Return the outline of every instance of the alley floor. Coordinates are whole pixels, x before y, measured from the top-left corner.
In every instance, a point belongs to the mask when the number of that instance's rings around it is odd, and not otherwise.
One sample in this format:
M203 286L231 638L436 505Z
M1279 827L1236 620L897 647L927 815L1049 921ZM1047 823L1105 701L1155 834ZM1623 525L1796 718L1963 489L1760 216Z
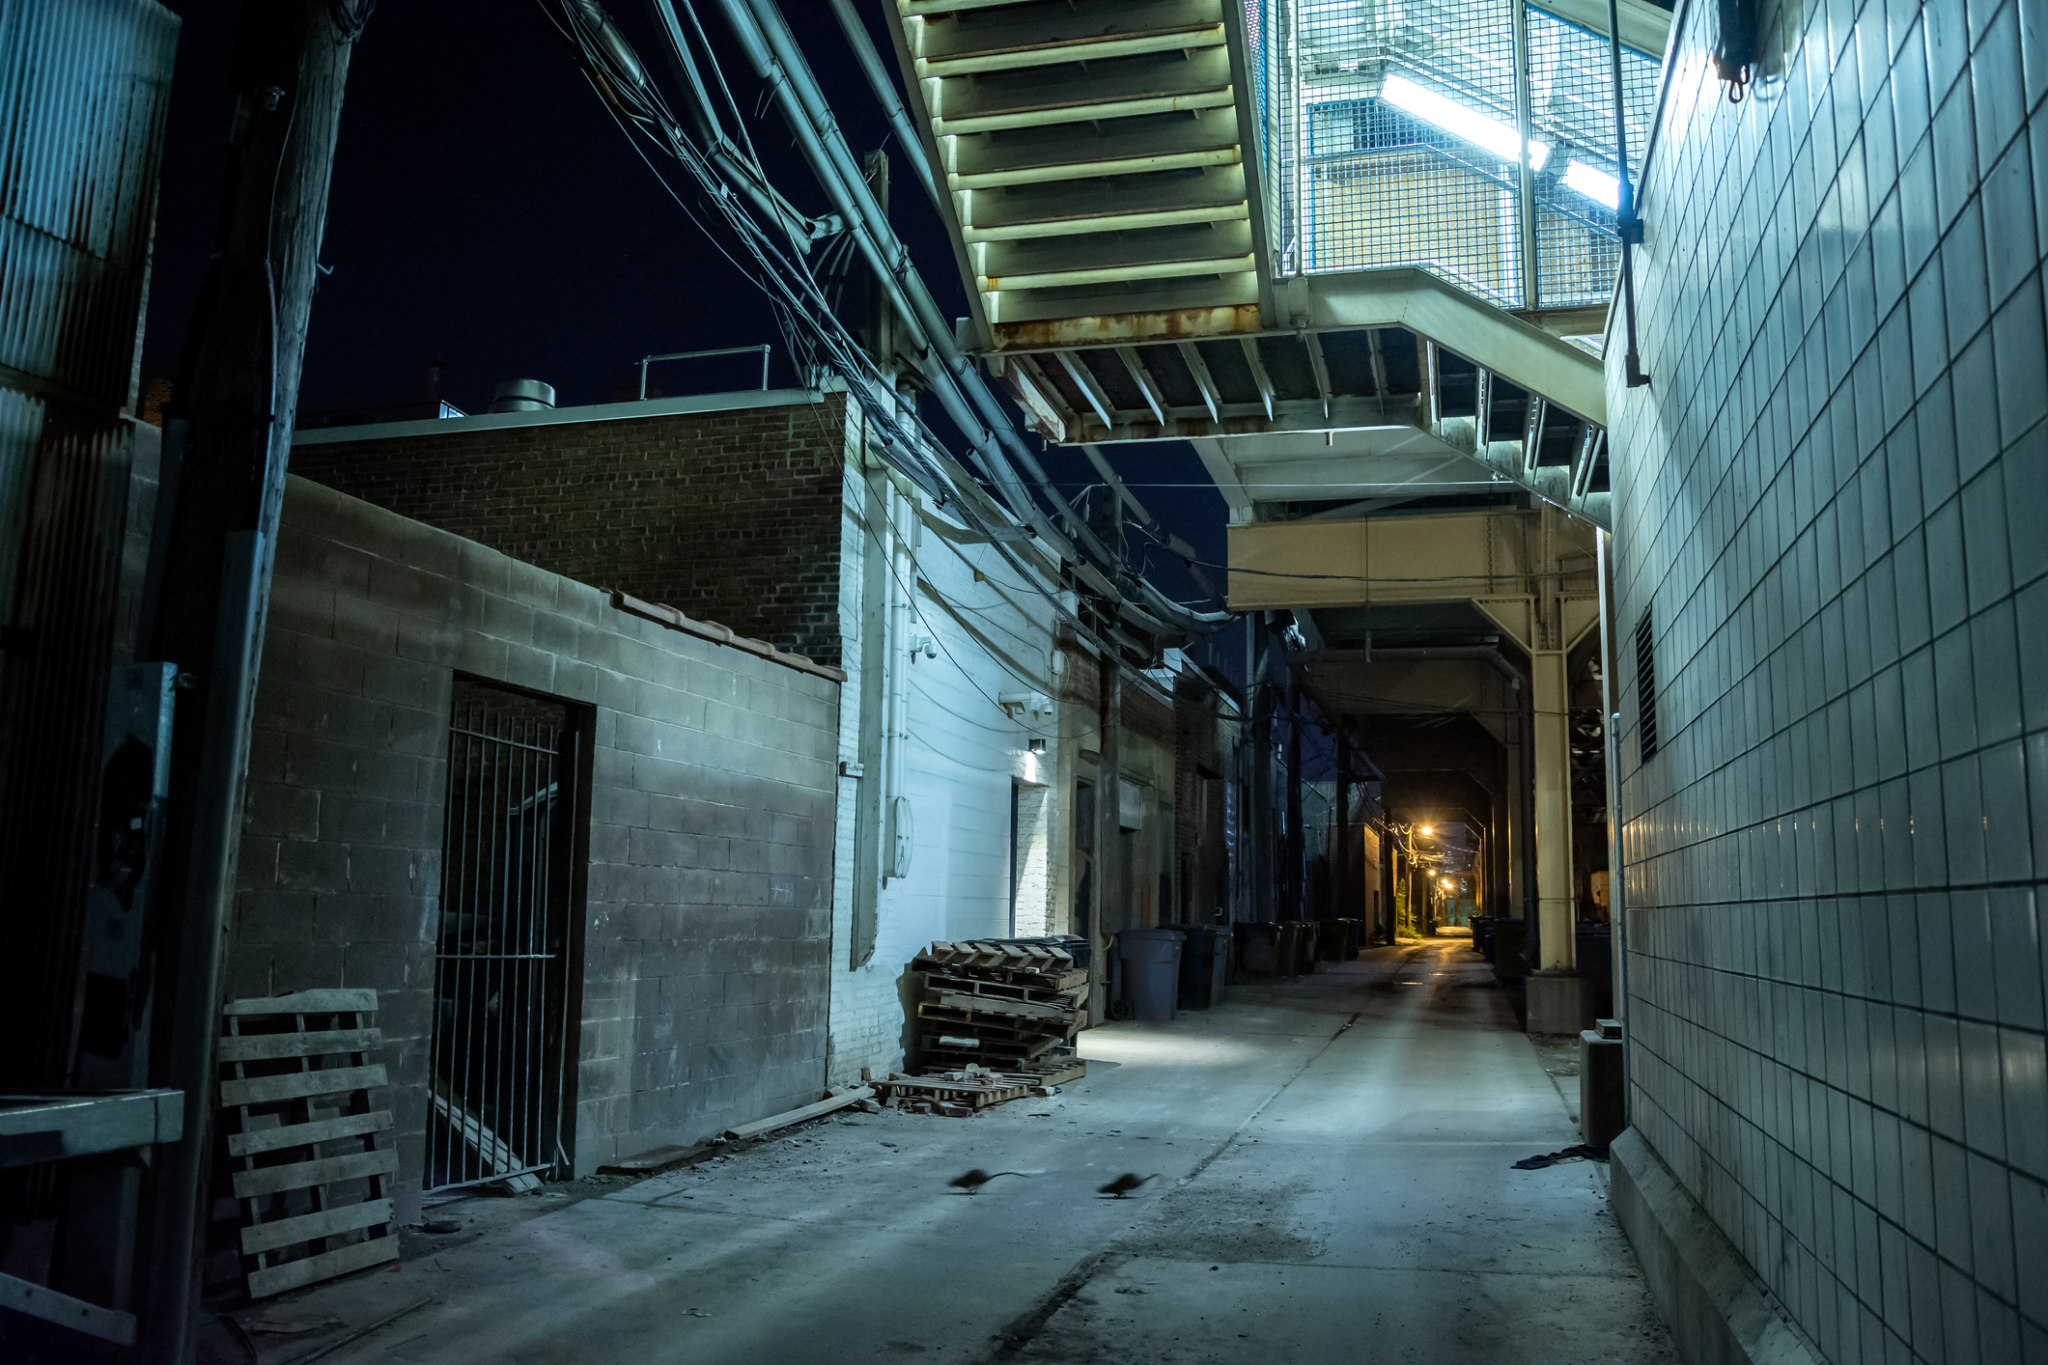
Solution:
M1577 1143L1575 1082L1553 1080L1464 938L1381 949L1297 981L1240 985L1222 1007L1164 1024L1112 1024L1081 1036L1090 1074L1050 1100L1020 1100L966 1120L895 1113L835 1115L710 1164L630 1183L583 1182L539 1196L465 1199L430 1211L462 1228L441 1237L407 1232L403 1265L232 1311L247 1340L239 1358L216 1321L217 1358L288 1362L934 1361L1125 1362L1674 1362L1677 1358L1605 1202L1606 1168L1587 1161L1521 1172L1514 1160ZM1028 1172L965 1196L946 1183L971 1167ZM1158 1176L1126 1200L1097 1195L1097 1187L1123 1172Z

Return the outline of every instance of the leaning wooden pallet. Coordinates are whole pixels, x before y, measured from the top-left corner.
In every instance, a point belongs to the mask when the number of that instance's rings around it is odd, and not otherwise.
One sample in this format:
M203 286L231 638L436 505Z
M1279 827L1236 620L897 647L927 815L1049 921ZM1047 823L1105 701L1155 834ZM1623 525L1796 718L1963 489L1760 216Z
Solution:
M394 1127L390 1109L373 1107L371 1092L387 1085L386 1068L368 1060L381 1035L369 1021L379 1007L374 989L336 989L230 1002L223 1011L221 1104L234 1115L226 1145L234 1161L233 1190L246 1219L241 1238L251 1298L260 1298L398 1258L391 1183L396 1173L396 1151L377 1142Z

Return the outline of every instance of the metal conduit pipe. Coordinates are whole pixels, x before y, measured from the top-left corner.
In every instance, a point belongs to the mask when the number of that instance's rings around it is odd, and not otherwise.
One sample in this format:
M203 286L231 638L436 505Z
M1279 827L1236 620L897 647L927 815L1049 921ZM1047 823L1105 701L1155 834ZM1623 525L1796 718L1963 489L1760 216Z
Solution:
M1029 523L1066 560L1079 558L1069 540L1037 505L998 449L991 425L969 410L951 365L932 338L914 298L909 285L917 280L904 248L891 231L883 238L874 225L887 223L857 168L849 175L834 156L820 127L837 130L828 110L818 122L802 104L788 65L771 50L769 35L745 0L721 0L721 7L757 75L769 85L787 123L824 188L850 222L855 239L900 315L923 335L928 353L940 355L946 371L933 376L933 390L947 413L989 465L990 472L1015 513ZM895 260L883 249L883 240L893 245ZM781 29L779 14L772 28Z
M851 0L831 0L833 9L878 102L921 184L943 218L945 206L931 166L926 158L921 137Z
M808 253L813 242L842 229L835 220L820 222L809 219L775 196L734 154L733 144L725 135L693 57L689 52L677 17L668 3L654 4L655 16L668 41L670 68L686 94L685 109L703 143L706 159L762 213L783 229L800 253ZM610 78L637 91L649 85L645 72L607 14L594 0L574 0L564 11L603 58Z
M1131 492L1096 444L1089 443L1082 446L1083 452L1111 489L1131 512L1143 529L1170 552L1184 560L1192 579L1217 602L1227 601L1226 597L1193 562L1198 556L1194 548L1181 538L1166 530ZM1228 620L1229 613L1219 613L1196 613L1205 617L1217 616Z
M1075 536L1104 567L1114 570L1120 562L1054 489L1048 476L1022 441L987 385L954 343L951 330L910 261L906 246L896 237L838 131L836 121L801 56L774 0L721 0L724 8L739 35L760 75L772 85L779 104L793 99L801 117L789 119L801 142L824 159L813 163L849 220L865 228L862 245L889 259L877 267L913 307L906 312L955 384L976 409L976 424L1021 463ZM1203 624L1189 618L1182 625L1193 630ZM1008 465L1001 452L984 452Z

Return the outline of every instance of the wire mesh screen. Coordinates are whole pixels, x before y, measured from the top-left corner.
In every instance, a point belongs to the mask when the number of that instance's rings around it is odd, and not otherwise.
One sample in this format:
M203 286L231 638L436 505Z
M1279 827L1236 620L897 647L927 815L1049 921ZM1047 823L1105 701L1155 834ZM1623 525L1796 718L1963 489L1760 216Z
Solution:
M562 1124L568 1032L570 853L576 816L576 736L561 705L462 681L457 686L451 724L432 1050L432 1104L425 1183L428 1190L533 1175L568 1163Z
M1618 267L1612 86L1608 40L1535 9L1527 10L1527 67L1533 192L1526 207L1521 193L1513 0L1247 0L1248 34L1257 16L1260 97L1274 103L1268 152L1276 249L1282 273L1419 266L1500 306L1570 306L1607 302ZM1625 50L1623 79L1632 168L1638 164L1655 103L1658 62ZM1534 215L1534 269L1524 272L1523 213ZM1528 275L1534 276L1536 299L1525 298Z
M1612 292L1621 256L1616 230L1617 184L1611 55L1608 40L1533 9L1528 16L1529 79L1532 131L1554 148L1535 184L1538 307L1565 307L1606 303ZM1656 95L1658 64L1625 49L1622 58L1625 121L1629 138L1631 179L1638 169Z
M1515 94L1512 13L1508 0L1427 0L1395 6L1346 1L1341 3L1297 3L1293 71L1297 121L1300 269L1311 271L1416 265L1504 306L1520 303L1520 208L1515 186Z

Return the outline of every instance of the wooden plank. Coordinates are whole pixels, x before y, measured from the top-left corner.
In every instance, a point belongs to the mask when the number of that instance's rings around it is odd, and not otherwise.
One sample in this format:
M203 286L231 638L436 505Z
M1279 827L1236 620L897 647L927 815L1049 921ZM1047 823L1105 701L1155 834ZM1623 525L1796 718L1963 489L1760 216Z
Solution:
M219 1055L221 1063L230 1063L366 1051L380 1043L381 1031L375 1027L358 1029L230 1035L219 1039Z
M1064 1022L1077 1013L1077 1007L1039 1002L1003 996L942 992L937 994L934 1003L946 1008L1014 1017Z
M821 1101L728 1130L726 1136L735 1140L760 1136L780 1128L850 1106L864 1099L872 1098L875 1092L872 1086L861 1086Z
M230 1135L228 1141L230 1155L239 1158L341 1138L364 1135L390 1130L393 1126L393 1114L388 1109L373 1112Z
M394 1235L350 1245L309 1257L253 1271L248 1275L248 1289L252 1298L265 1297L399 1258L399 1239Z
M339 1092L380 1087L387 1085L386 1068L382 1064L335 1068L237 1080L222 1081L221 1102L223 1106L253 1105L313 1097Z
M393 1217L393 1199L382 1197L245 1227L241 1232L242 1252L253 1255L351 1230L389 1224Z
M718 1148L707 1144L671 1145L658 1147L633 1157L601 1165L597 1169L598 1175L618 1175L641 1177L663 1173L695 1162L716 1152Z
M132 1314L100 1306L59 1292L27 1280L0 1273L0 1306L104 1340L131 1347L137 1341L137 1320Z
M395 1175L397 1162L395 1149L385 1149L236 1172L233 1177L234 1194L237 1199L251 1198L349 1179L380 1175Z
M227 1002L223 1010L224 1015L281 1015L373 1012L377 1010L377 992L373 989L314 989L279 997L247 999Z

